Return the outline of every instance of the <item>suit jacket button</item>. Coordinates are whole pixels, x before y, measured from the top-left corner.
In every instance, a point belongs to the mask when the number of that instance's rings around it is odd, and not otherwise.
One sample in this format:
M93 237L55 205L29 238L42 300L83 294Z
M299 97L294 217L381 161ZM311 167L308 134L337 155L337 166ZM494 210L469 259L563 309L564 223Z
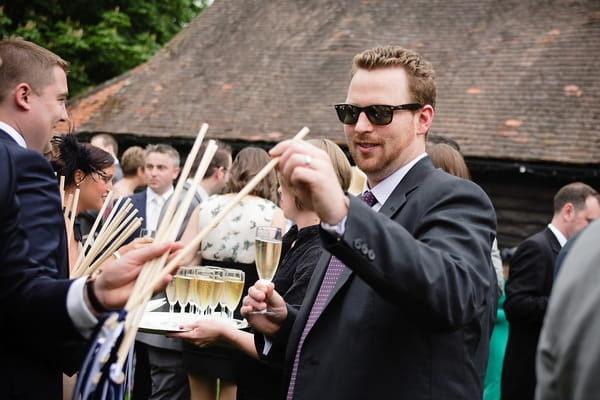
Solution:
M361 239L360 238L356 238L358 239L355 239L353 244L355 249L361 249L363 243Z
M367 255L369 251L369 249L367 245L368 244L363 244L361 248L361 253L362 251L363 255Z
M368 252L368 256L369 260L373 261L375 258L375 254L374 250L370 249Z

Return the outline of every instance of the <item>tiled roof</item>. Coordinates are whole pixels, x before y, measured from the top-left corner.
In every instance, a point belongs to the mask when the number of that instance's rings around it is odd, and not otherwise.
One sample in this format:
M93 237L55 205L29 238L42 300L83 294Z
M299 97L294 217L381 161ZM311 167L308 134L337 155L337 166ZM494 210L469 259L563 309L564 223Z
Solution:
M434 0L429 2L388 0L298 0L243 1L217 0L148 62L119 78L75 99L70 106L78 132L105 132L160 137L194 137L202 122L210 123L209 137L227 140L275 141L292 136L304 126L309 126L313 136L325 136L344 144L343 132L331 105L345 99L352 57L363 49L379 44L392 43L415 49L432 62L438 75L438 97L436 113L431 132L457 139L466 157L587 164L600 163L600 2L596 0Z

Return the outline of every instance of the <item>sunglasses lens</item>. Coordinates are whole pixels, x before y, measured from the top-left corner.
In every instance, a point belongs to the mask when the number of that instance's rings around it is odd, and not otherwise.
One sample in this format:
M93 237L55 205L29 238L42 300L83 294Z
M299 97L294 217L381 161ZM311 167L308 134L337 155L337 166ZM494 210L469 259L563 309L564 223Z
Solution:
M392 119L393 111L389 106L379 105L375 105L364 108L364 110L370 122L376 125L386 125L390 123Z
M357 122L358 118L359 111L355 110L354 106L347 104L340 104L335 106L336 111L339 119L341 123L348 124L353 124Z

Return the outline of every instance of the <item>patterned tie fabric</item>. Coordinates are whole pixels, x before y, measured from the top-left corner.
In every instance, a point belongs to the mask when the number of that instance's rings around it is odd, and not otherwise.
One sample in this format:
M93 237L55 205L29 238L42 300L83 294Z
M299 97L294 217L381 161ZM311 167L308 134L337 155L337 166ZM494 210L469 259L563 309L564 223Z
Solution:
M299 363L300 355L304 341L310 330L313 326L323 309L327 300L333 289L339 277L345 266L337 257L332 256L320 288L309 315L307 321L300 338L294 360L287 396L287 400L292 400L293 396ZM371 191L366 191L361 195L361 199L371 207L378 201Z

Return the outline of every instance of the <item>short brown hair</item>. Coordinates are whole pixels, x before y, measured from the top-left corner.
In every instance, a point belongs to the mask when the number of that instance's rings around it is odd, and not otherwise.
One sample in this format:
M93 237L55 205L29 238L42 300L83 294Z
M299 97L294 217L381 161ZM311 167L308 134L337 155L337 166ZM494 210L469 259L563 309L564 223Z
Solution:
M53 82L54 77L50 72L54 67L58 66L67 73L69 68L69 63L54 53L34 43L30 42L18 37L11 37L0 40L0 102L4 101L7 94L12 88L21 83L27 83L36 94L41 94L44 88Z
M453 175L466 179L471 179L471 175L463 157L460 152L450 145L443 143L426 143L426 150L434 166L443 170Z
M430 105L435 108L436 95L435 72L431 64L414 51L395 45L389 45L387 46L378 46L364 51L356 55L353 60L353 64L351 75L353 77L358 69L372 70L376 69L392 67L402 67L407 72L409 85L409 91L413 101L423 105Z
M229 162L232 152L231 147L227 144L216 140L215 143L218 147L212 158L210 163L202 179L210 177L221 167L228 169L230 167ZM198 154L191 167L190 172L190 176L195 176L200 163L208 145L208 142L204 142L200 148Z
M142 147L138 146L132 146L127 148L123 154L120 163L124 177L129 177L137 175L138 168L144 169L145 165L145 160L146 152Z
M559 214L565 204L572 203L576 211L583 210L586 206L587 197L594 196L598 198L598 192L587 184L580 182L574 182L564 186L555 194L553 203L554 207L554 214Z
M270 162L270 158L265 150L258 147L249 146L243 149L238 153L233 161L231 169L231 176L224 189L224 193L236 193L242 190L250 180L256 176L261 169ZM270 200L277 203L277 175L274 169L267 174L250 193L250 194Z

